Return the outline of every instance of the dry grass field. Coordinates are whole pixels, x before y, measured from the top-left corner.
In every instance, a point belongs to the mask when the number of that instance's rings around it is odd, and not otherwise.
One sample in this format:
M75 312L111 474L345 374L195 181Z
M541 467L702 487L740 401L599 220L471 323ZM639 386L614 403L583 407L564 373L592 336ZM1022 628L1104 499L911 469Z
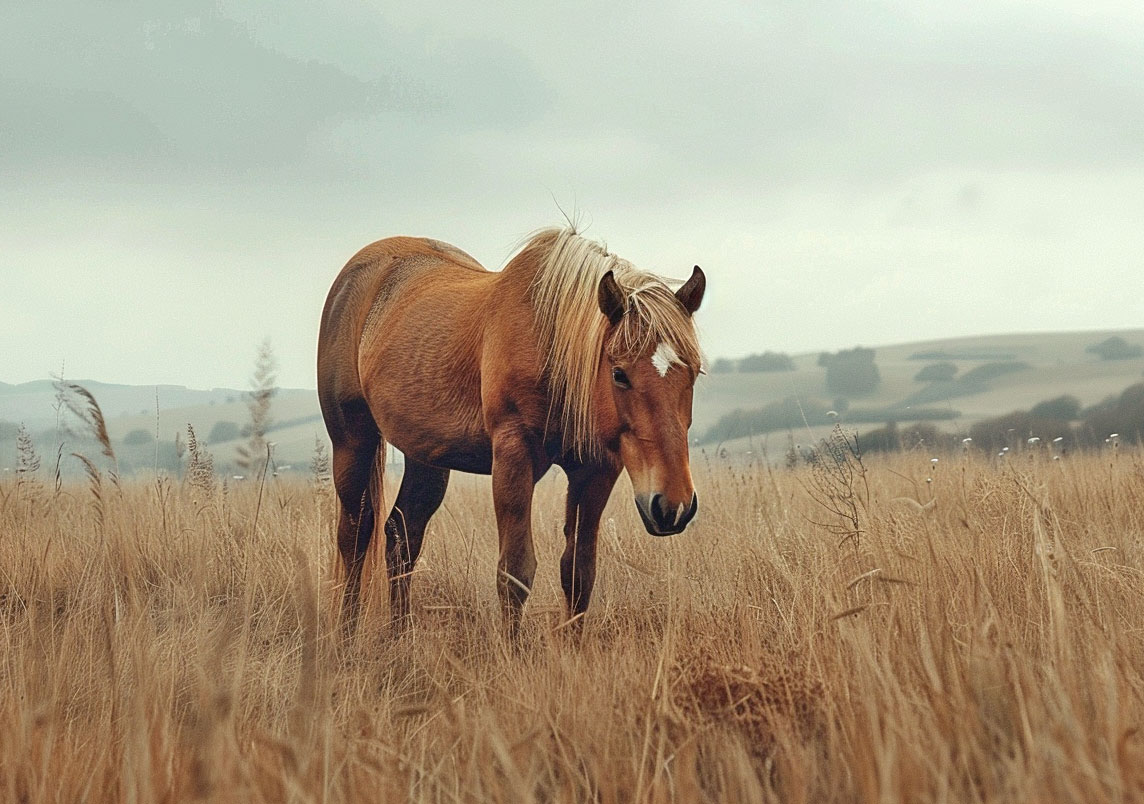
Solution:
M24 802L135 801L752 801L817 802L1130 801L1144 794L1144 454L1015 455L1004 465L978 455L853 457L843 449L792 471L728 464L695 466L702 512L686 533L661 541L643 533L623 479L606 514L595 600L580 638L563 626L558 576L563 478L552 474L538 486L535 525L540 567L519 645L502 637L494 594L495 532L486 481L458 476L430 530L414 582L415 627L397 640L385 633L385 596L376 584L356 640L343 645L334 618L338 593L331 492L297 481L212 489L167 481L67 486L55 497L50 482L0 485L0 799Z

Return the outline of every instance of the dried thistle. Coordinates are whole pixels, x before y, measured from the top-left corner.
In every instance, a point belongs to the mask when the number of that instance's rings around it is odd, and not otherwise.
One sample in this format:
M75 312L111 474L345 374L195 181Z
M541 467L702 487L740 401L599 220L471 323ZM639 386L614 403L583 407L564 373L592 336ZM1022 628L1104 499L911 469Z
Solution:
M30 434L25 426L21 424L17 436L16 486L18 491L27 491L30 497L38 497L41 489L40 483L36 475L41 465L41 459L36 451Z
M311 477L312 482L315 487L322 487L330 481L330 460L326 444L320 436L315 435L315 443L310 463Z
M213 456L200 446L192 424L188 423L187 428L187 447L190 457L188 466L187 477L192 487L204 492L208 497L213 495L215 487Z
M272 425L271 402L277 391L276 382L277 362L268 338L259 345L254 374L251 379L252 389L248 397L247 404L250 414L249 439L247 444L237 449L238 455L237 464L249 473L263 471L266 465L262 456L267 450L266 434Z
M810 470L809 480L803 484L811 498L832 515L835 522L816 523L841 537L841 543L852 540L856 549L863 531L861 523L860 510L867 511L869 502L869 486L856 433L848 433L836 424L829 437L823 439L806 457ZM856 487L857 481L861 481L861 494Z
M17 436L17 459L16 472L22 479L35 474L40 469L41 460L35 449L31 436L25 425L21 424Z

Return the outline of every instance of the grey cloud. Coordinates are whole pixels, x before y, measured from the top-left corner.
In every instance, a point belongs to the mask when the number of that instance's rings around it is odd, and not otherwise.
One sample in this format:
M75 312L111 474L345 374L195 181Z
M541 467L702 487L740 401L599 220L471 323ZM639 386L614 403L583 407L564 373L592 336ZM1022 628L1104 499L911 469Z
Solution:
M40 29L7 51L0 66L3 95L22 104L5 131L6 159L27 168L42 161L74 158L79 166L96 167L100 160L134 156L141 168L165 161L180 165L208 166L219 163L230 166L279 164L304 152L310 134L324 121L378 101L377 90L328 65L298 63L255 45L241 28L204 10L201 15L144 16L140 7L112 4L81 4L71 14L53 10L51 36Z
M584 186L622 186L643 202L695 186L749 194L801 183L886 182L917 171L950 166L1004 168L1104 166L1139 162L1144 123L1144 45L1104 40L1047 14L983 21L954 17L939 25L895 7L826 2L740 7L703 15L683 7L576 14L522 9L513 18L465 14L462 6L441 8L428 24L412 25L389 10L343 9L339 3L309 4L266 14L257 3L226 5L232 18L208 4L74 4L67 14L8 9L5 29L28 31L0 56L0 90L14 110L3 130L9 166L72 157L82 165L102 157L274 178L275 169L303 181L445 182L460 172L469 181L494 181L514 173L547 184L561 174Z
M9 111L0 130L0 160L26 170L47 162L67 167L97 167L133 158L141 170L160 165L193 169L224 169L233 173L261 173L278 167L305 175L307 162L328 163L332 155L321 153L332 130L347 121L379 120L411 145L427 139L416 131L438 129L449 124L469 129L510 127L527 121L544 99L545 89L519 54L473 38L447 42L431 57L397 41L373 43L385 59L378 73L364 80L336 66L337 52L325 60L294 58L262 45L245 26L219 15L209 6L76 3L66 13L57 8L34 15L23 9L0 10L0 27L18 32L0 56L0 99ZM372 149L391 148L394 142L373 142Z
M589 62L615 68L614 84L607 68L599 65L595 90L585 89L586 81L567 87L580 95L581 131L587 132L603 122L639 133L649 144L670 153L675 178L697 180L704 176L742 189L795 182L892 181L911 172L945 166L981 165L991 168L1104 166L1139 161L1144 107L1144 50L1137 42L1110 42L1030 8L1019 21L977 21L969 13L945 26L930 24L922 14L875 12L869 4L817 3L784 16L754 5L737 16L650 31L641 50L618 62L592 58L598 54L623 52L625 31L617 31L589 54ZM571 114L561 122L576 125Z
M456 242L493 267L528 229L559 220L556 203L584 211L596 235L641 264L678 276L696 261L710 268L711 294L702 317L712 355L740 350L828 348L963 330L1109 325L1100 305L1015 310L1011 300L1022 283L1062 290L1088 270L1130 276L1139 264L1139 179L1144 163L1144 14L1114 25L1092 8L1004 0L969 6L932 2L619 3L596 0L563 8L521 1L495 10L468 1L377 5L341 0L272 5L259 0L62 1L56 4L0 3L0 275L19 278L20 298L52 299L31 321L22 307L0 316L26 322L21 371L44 371L77 348L67 331L120 332L124 355L91 343L91 357L130 371L168 371L171 381L242 383L252 344L273 331L294 385L310 382L315 319L331 273L365 241L392 233L428 234ZM135 336L168 323L176 313L200 319L230 336L205 346L179 331L163 335L182 358L159 358ZM113 317L91 305L82 279L97 269L120 304ZM939 300L980 294L973 317ZM820 313L823 292L864 301ZM1124 324L1141 316L1130 298L1114 311ZM924 321L912 311L922 297L936 299ZM871 316L864 305L902 313Z

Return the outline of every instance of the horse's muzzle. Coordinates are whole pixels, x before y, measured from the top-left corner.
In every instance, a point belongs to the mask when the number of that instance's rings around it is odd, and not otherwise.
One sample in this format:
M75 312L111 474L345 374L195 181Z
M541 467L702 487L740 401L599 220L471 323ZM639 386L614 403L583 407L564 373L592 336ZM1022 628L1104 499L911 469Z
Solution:
M689 508L682 504L674 508L668 506L666 498L663 494L638 494L635 499L637 509L649 534L656 536L667 536L682 532L694 517L698 509L697 495L693 493L693 497Z

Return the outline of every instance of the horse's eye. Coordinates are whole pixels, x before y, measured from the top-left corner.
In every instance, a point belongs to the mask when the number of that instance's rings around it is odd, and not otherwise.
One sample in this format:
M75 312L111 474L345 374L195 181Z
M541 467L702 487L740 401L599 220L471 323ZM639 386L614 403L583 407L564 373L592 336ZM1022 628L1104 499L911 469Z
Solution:
M630 381L625 372L620 367L614 367L612 370L612 374L613 380L617 386L626 389L630 389L631 385Z

